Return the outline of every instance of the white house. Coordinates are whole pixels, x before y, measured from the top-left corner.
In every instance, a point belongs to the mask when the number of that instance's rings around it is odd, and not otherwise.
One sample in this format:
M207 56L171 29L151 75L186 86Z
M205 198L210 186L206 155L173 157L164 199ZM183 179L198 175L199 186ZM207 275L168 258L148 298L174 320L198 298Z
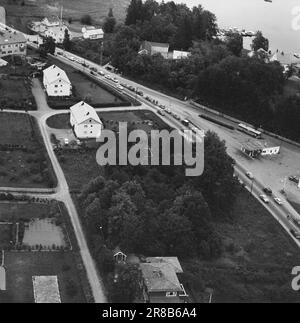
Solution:
M44 31L43 36L48 37L52 37L55 41L55 42L59 44L63 43L65 36L65 31L67 30L71 39L72 39L72 35L70 31L67 26L63 25L61 25L59 26L49 27Z
M57 26L61 25L60 24L60 19L56 16L52 16L50 17L45 17L41 22L41 24L45 26L47 28Z
M86 26L82 28L82 32L84 40L85 39L103 39L104 35L102 28L98 28L97 30L94 26Z
M64 70L61 69L55 65L52 65L43 71L43 83L48 96L70 96L71 94L72 89L72 85L67 75Z
M103 127L103 125L98 115L93 107L82 101L69 108L71 112L70 115L70 123L72 127L77 138L82 139L98 138L101 136L101 132Z
M191 55L191 52L185 51L174 50L172 53L172 57L171 58L175 60L187 58Z

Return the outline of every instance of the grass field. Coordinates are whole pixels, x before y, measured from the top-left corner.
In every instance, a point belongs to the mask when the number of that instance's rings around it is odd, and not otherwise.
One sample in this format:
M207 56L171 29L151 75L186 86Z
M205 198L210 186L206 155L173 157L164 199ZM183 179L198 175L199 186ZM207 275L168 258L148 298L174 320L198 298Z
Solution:
M208 262L193 260L183 263L186 279L194 297L198 301L207 300L204 290L208 287L214 289L214 296L213 301L220 302L300 302L299 294L291 289L291 271L293 267L300 264L300 253L298 247L260 203L255 200L249 193L244 190L237 197L232 213L233 219L231 223L216 223L216 226L224 241L225 249L223 257L215 261Z
M17 149L9 150L1 148L0 161L0 186L5 187L54 187L56 180L53 171L44 147L40 133L34 119L27 114L9 113L2 112L0 115L0 145L18 145L22 146L22 149Z
M112 1L108 0L87 0L83 1L77 0L63 0L63 17L67 20L71 17L75 22L79 21L82 16L86 14L91 15L94 23L101 24L108 13L110 8L113 8L114 15L118 21L122 21L125 18L126 10L130 2L129 0L116 0ZM25 0L25 6L21 6L22 0L0 0L0 6L5 6L8 15L7 20L8 23L23 31L27 31L26 24L32 19L39 20L45 16L60 15L60 2L53 0L43 0L29 1Z
M13 226L12 224L0 223L0 249L6 249L10 246L10 242L13 241Z
M96 161L96 156L97 148L100 144L95 143L94 149L86 152L78 153L67 151L60 152L58 157L69 185L72 190L81 190L82 187L90 182L94 178L102 174L102 167L99 166ZM154 113L144 110L139 111L123 112L98 112L99 116L102 120L106 129L118 130L118 121L129 122L130 129L142 129L149 132L152 129L168 129L168 126L157 116ZM61 114L49 118L47 121L48 126L58 129L69 129L69 114ZM150 121L154 124L149 125L148 121Z
M34 302L32 276L54 275L58 277L59 288L62 302L67 303L85 303L85 298L81 286L81 284L74 259L74 255L70 252L7 252L5 254L4 265L6 269L7 285L7 291L0 294L0 301L11 302L15 303L19 302L26 303L30 303Z
M16 251L5 252L4 265L6 270L7 284L7 291L0 293L0 302L34 302L33 293L32 276L47 275L53 275L58 276L59 287L61 295L62 302L73 302L77 303L86 301L85 293L83 289L89 288L85 272L84 271L75 236L68 213L62 202L59 209L58 204L51 205L33 204L19 204L11 202L12 203L0 203L0 222L11 221L28 221L34 219L45 219L56 215L56 219L59 220L59 226L63 226L67 230L68 239L72 245L72 250L56 251L33 251L29 252L25 251L20 252ZM0 246L3 238L2 236L2 226L0 226Z

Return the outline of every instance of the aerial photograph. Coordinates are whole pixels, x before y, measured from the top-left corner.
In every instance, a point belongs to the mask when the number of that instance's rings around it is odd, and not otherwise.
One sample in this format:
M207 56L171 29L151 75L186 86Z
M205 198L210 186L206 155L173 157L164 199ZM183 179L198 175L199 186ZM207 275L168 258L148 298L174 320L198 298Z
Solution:
M0 303L52 303L101 304L103 318L157 318L196 317L200 305L212 303L300 303L300 0L0 0ZM151 304L157 304L153 314Z

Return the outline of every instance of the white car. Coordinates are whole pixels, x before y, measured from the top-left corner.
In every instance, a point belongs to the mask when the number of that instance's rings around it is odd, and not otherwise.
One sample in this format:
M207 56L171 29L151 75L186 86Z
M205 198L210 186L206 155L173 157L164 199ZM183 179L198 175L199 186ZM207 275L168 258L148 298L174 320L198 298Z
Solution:
M124 90L124 87L118 84L117 87L119 90Z
M106 79L111 80L111 79L110 75L106 74L105 77Z
M254 177L252 173L250 172L246 172L246 176L250 179L254 179Z
M282 205L283 203L281 199L277 197L274 197L274 201L279 205Z
M69 56L68 59L72 61L75 61L75 57L71 56Z
M265 203L269 203L269 200L266 195L260 195L260 199Z
M67 138L64 139L64 144L67 145L69 145L69 139Z

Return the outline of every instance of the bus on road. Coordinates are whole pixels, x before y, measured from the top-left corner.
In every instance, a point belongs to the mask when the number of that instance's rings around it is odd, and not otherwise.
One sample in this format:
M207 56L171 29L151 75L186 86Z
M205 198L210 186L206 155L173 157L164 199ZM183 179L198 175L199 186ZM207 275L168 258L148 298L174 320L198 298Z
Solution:
M260 131L256 130L253 128L242 123L239 124L237 129L240 131L245 133L255 138L260 139L262 138L262 133Z

